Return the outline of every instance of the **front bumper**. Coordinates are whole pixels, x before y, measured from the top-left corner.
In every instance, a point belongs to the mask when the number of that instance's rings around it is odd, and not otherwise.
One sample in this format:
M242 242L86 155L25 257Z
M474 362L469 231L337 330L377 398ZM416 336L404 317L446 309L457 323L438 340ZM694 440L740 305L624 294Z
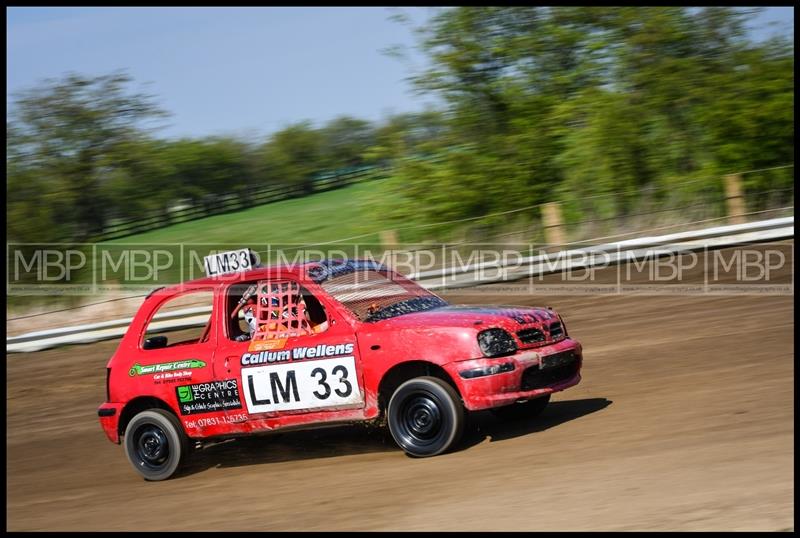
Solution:
M101 425L109 440L117 444L120 443L119 429L118 428L120 417L124 404L120 403L103 403L98 409L98 414Z
M473 411L509 405L521 400L526 400L563 390L579 383L582 364L582 347L577 341L567 338L559 342L538 348L519 351L513 355L495 358L474 359L449 363L445 368L458 385L466 408ZM514 364L514 370L476 377L464 378L462 373L498 366L508 368L509 363Z

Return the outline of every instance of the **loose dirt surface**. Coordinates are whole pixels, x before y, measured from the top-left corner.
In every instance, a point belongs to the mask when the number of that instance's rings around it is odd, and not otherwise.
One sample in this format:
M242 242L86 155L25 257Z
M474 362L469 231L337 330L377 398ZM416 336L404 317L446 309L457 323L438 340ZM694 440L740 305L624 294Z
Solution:
M357 425L230 441L198 451L184 475L158 484L145 482L130 468L121 447L108 442L99 425L95 409L104 400L105 364L117 341L7 356L7 525L9 530L762 530L794 529L793 296L633 295L511 296L487 285L481 292L447 297L460 302L551 305L565 317L570 334L583 342L585 360L581 385L557 394L539 419L498 423L489 412L474 415L459 450L436 458L414 459L403 455L384 429ZM776 282L791 283L791 265L783 270Z

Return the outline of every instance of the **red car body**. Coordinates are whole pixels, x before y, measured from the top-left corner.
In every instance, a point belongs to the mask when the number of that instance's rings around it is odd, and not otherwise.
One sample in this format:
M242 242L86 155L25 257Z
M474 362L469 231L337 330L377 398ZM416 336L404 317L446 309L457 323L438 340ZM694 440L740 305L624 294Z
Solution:
M103 430L111 441L119 444L133 415L154 406L175 415L188 439L233 437L291 427L306 427L326 423L362 421L377 418L386 408L392 391L405 380L422 375L438 377L455 389L466 411L503 407L566 389L580 382L582 346L568 335L563 320L550 308L467 306L451 306L403 276L376 265L359 266L359 262L337 262L332 265L316 263L257 268L238 274L198 279L153 292L144 301L107 366L107 401L97 410ZM316 298L325 313L325 330L269 340L234 341L231 307L244 283L257 283L265 294L269 282L289 282ZM212 310L201 339L146 350L146 330L161 305L181 295L201 291L213 293ZM438 306L367 321L353 305L368 304L362 298L348 304L346 293L328 284L342 277L326 279L326 268L339 268L339 275L381 275L397 293L409 293L410 300ZM478 334L500 335L503 344L510 346L508 338L499 329L511 336L515 345L490 358L484 352L495 342L486 335L480 344ZM267 302L278 303L277 299L259 295L266 320ZM366 311L375 312L375 302Z

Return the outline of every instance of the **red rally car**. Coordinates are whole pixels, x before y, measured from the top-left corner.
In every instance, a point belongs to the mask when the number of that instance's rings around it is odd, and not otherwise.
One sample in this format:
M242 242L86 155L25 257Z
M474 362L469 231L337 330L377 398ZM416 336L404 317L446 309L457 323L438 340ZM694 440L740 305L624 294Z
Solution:
M392 437L405 452L416 457L434 456L450 449L460 438L468 411L492 409L501 415L532 416L545 409L551 394L580 383L582 345L569 337L563 319L551 308L453 305L380 263L357 260L331 260L273 267L254 267L243 261L244 271L220 274L157 290L146 298L107 365L107 401L98 408L101 426L112 443L123 444L130 463L147 480L164 480L173 475L198 441L242 436L289 428L307 428L325 424L386 419ZM175 342L163 334L189 315ZM189 328L207 317L207 322L192 335Z

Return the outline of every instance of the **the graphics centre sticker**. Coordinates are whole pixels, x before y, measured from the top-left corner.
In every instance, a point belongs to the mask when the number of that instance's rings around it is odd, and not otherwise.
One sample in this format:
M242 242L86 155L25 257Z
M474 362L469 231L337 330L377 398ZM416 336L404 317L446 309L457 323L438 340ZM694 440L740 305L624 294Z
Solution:
M181 370L201 368L205 367L206 363L203 361L195 359L188 359L186 360L177 361L147 365L134 364L129 371L129 376L154 374L164 372L169 372L175 370Z
M176 393L181 415L186 415L222 411L232 409L242 409L237 378L218 381L180 386L176 387Z

